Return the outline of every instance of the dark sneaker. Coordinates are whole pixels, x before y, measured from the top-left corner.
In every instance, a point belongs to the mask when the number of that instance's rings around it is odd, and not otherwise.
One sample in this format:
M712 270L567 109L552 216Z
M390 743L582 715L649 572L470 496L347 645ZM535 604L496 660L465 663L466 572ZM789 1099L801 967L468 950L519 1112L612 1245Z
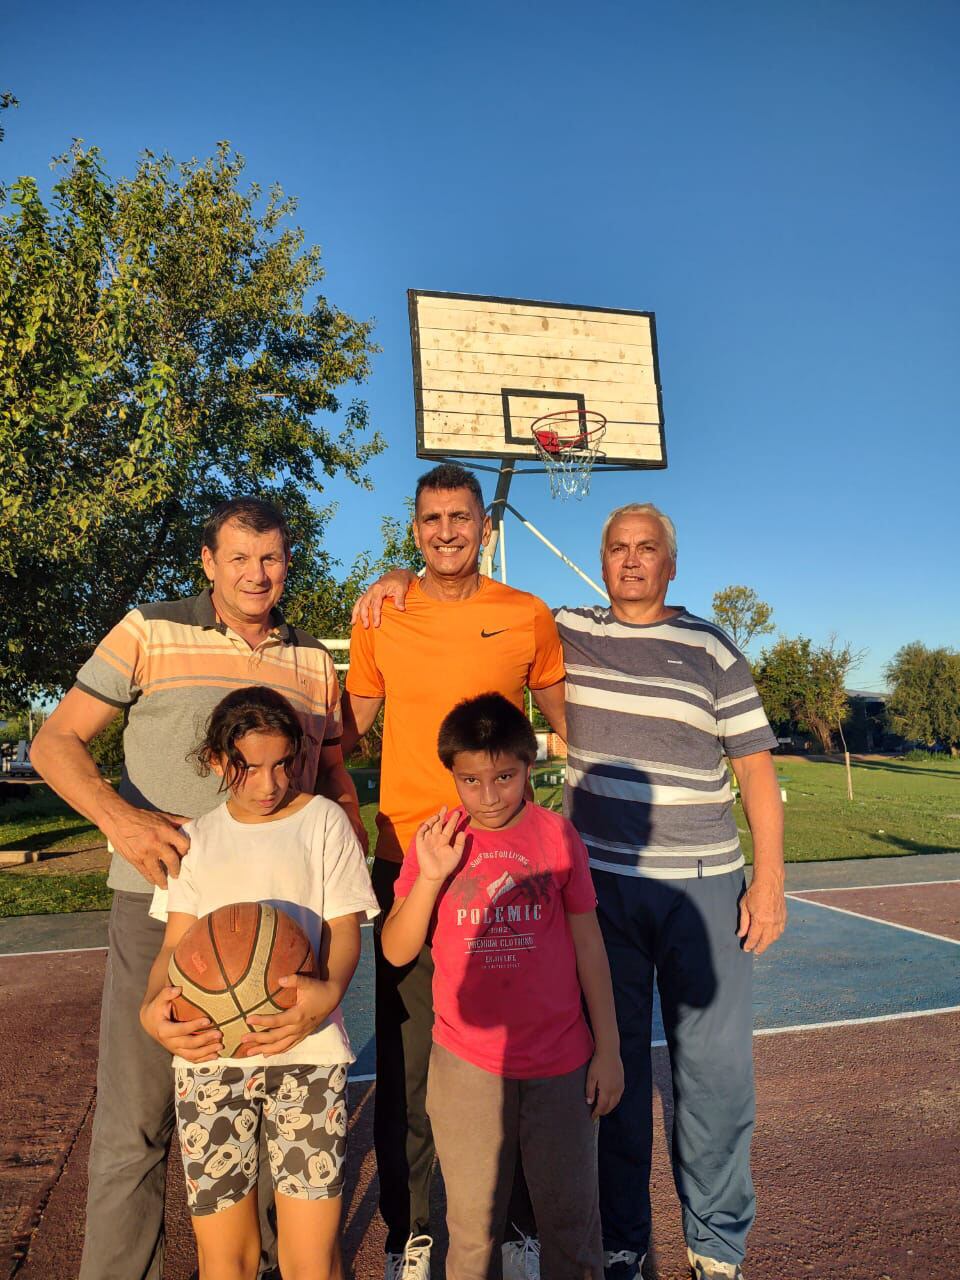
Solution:
M720 1261L696 1253L688 1247L687 1251L692 1277L696 1280L745 1280L743 1272L739 1264Z
M605 1280L640 1280L642 1266L646 1255L627 1250L605 1251L603 1255Z

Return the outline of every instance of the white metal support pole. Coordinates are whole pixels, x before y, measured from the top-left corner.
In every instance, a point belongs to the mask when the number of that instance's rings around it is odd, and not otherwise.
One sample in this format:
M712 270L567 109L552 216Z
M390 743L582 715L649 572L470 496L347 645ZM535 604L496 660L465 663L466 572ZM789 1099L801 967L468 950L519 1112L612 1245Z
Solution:
M512 506L504 501L504 508L509 511L536 537L553 553L606 601L609 599L605 589L593 580Z
M504 511L507 505L506 501L516 465L514 460L502 459L494 498L489 510L492 526L491 535L481 557L480 572L488 576L492 575L493 563L498 543L501 539ZM501 577L506 581L505 574L502 567L502 551L501 553Z

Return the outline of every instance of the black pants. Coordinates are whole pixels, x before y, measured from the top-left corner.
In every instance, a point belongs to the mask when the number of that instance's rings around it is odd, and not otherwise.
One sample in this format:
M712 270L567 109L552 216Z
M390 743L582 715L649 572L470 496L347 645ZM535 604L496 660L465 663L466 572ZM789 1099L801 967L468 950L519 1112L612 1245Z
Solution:
M386 1252L401 1253L409 1235L431 1234L429 1203L435 1152L432 1131L426 1108L426 1090L432 1043L433 1015L432 985L433 961L430 946L425 946L416 960L398 969L384 959L379 932L394 902L394 887L401 865L375 858L371 879L381 912L374 929L376 977L375 981L376 1085L374 1107L374 1142L379 1178L379 1209L387 1227ZM513 1236L512 1225L522 1234L535 1235L534 1215L519 1159L508 1216L508 1236Z
M392 966L383 956L380 936L382 925L393 904L395 884L401 865L378 858L373 863L372 882L381 910L374 932L376 976L375 980L376 1086L374 1108L374 1141L379 1179L379 1208L387 1227L386 1252L401 1252L409 1235L429 1234L429 1201L435 1150L425 1104L427 1076L432 1042L433 1011L432 994L433 963L431 949L425 946L416 960L400 968Z

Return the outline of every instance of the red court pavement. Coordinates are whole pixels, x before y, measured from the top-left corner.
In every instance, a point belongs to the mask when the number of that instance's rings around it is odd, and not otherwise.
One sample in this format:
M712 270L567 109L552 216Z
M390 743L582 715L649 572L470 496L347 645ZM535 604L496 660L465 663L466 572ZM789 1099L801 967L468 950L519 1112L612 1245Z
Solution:
M760 1211L750 1248L748 1280L952 1280L956 1209L960 1192L960 1101L956 1067L960 1057L960 1013L759 1037L755 1041L758 1083L758 1125L753 1153ZM97 1008L104 958L102 953L0 959L0 1036L7 1051L0 1108L0 1275L26 1280L70 1280L76 1273L82 1236L84 1177L93 1095ZM358 1278L377 1280L382 1271L382 1235L375 1207L375 1181L370 1141L372 1087L358 1084L352 1094L350 1174L345 1206L347 1259ZM655 1247L644 1274L651 1280L687 1280L665 1136L671 1109L664 1050L655 1052L658 1129L654 1155ZM178 1164L171 1163L166 1280L187 1280L192 1271L192 1241L183 1206ZM442 1277L441 1254L433 1273Z
M903 925L960 942L960 881L938 883L791 892L790 896L895 924Z

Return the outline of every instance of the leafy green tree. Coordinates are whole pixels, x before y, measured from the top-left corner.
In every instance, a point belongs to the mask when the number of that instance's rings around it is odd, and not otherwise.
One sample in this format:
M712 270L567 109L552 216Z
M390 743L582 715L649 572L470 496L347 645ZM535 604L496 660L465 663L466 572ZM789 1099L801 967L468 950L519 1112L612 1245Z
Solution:
M848 703L845 685L849 674L862 658L862 654L832 638L825 646L817 647L806 637L789 638L780 636L772 647L763 650L754 670L755 679L767 715L773 726L812 732L825 752L833 751L833 735L847 715Z
M0 112L12 108L19 107L19 102L11 91L0 91ZM5 127L0 122L0 143L5 139Z
M284 598L284 610L289 619L319 638L349 638L353 606L371 580L391 568L403 567L418 572L423 565L423 559L413 539L410 524L387 514L381 520L381 552L376 558L369 550L361 551L344 577L338 581L329 562L294 581ZM408 501L406 506L412 509L412 502Z
M93 738L89 744L91 754L96 763L108 774L119 774L124 762L123 745L124 716L116 716L107 727Z
M753 669L754 678L768 719L774 727L790 731L798 728L799 710L805 699L810 659L811 642L805 638L789 639L781 636L771 647L763 650Z
M5 139L5 127L2 122L2 112L10 108L15 108L19 106L19 103L15 96L9 91L0 91L0 143ZM6 192L5 184L0 179L0 204L4 200Z
M960 652L946 647L929 649L920 642L914 642L901 648L886 667L885 674L892 691L887 707L895 732L929 746L943 744L954 757L960 754Z
M366 486L365 463L384 446L359 398L341 404L340 388L366 380L373 351L370 323L354 320L316 292L324 274L318 247L305 247L303 233L289 222L297 206L281 190L242 185L243 161L223 142L212 159L180 163L145 152L132 178L115 180L105 173L98 150L77 145L61 162L63 171L46 205L33 178L21 177L9 188L0 219L0 695L57 694L99 638L133 602L178 595L197 585L197 534L203 518L220 499L240 493L267 497L283 506L295 531L296 554L289 594L313 590L334 568L319 544L328 510L315 502L326 477L341 473Z
M0 728L0 743L7 744L17 744L20 740L29 738L29 714L24 708L5 712L0 718L6 721L4 727Z
M773 611L771 606L760 599L754 589L739 585L732 585L717 591L713 597L713 621L727 632L737 647L743 651L757 635L771 634L775 629L772 620Z
M384 517L381 523L381 531L383 546L381 555L374 567L378 574L397 567L407 568L418 574L424 567L425 562L413 536L412 525L415 503L411 497L405 500L406 518L402 520L391 516Z

